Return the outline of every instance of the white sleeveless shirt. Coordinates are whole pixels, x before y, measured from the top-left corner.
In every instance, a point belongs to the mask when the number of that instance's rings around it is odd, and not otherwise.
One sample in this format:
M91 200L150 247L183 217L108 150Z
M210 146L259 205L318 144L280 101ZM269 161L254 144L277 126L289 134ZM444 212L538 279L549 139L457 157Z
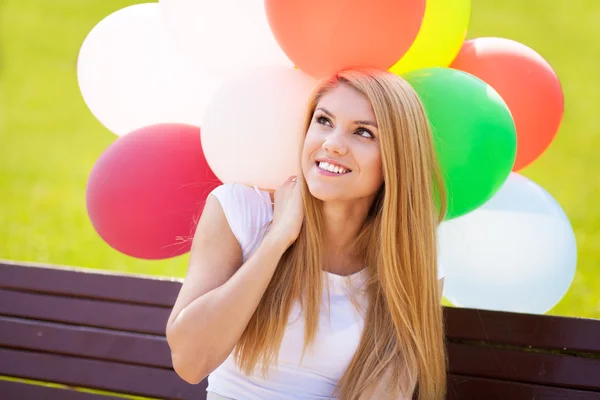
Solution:
M339 399L332 395L337 384L343 375L359 344L364 324L364 308L360 311L351 303L349 294L352 287L360 288L366 280L366 269L347 277L323 271L324 280L329 284L329 297L325 286L319 321L318 331L313 345L307 349L302 360L305 324L298 301L292 308L279 353L278 366L270 367L267 379L263 379L258 368L256 375L245 376L236 365L232 354L216 369L208 377L208 391L237 400L278 400L282 399L313 400ZM220 202L231 229L241 246L244 262L250 257L260 244L267 226L274 216L269 193L240 184L223 184L211 192ZM442 269L438 267L438 278L443 277ZM366 308L366 298L360 301Z

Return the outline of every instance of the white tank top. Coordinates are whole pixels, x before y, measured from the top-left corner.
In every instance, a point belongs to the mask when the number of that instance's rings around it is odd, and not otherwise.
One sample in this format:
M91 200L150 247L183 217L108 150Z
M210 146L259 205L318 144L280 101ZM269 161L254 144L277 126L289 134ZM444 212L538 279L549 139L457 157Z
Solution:
M276 400L285 399L314 400L339 399L332 395L337 384L343 375L358 346L364 325L364 311L357 310L351 301L349 295L351 287L359 287L364 284L366 277L366 269L346 277L323 271L323 277L329 285L329 298L325 287L319 321L318 331L313 346L309 347L301 360L304 341L304 320L298 303L293 305L279 353L279 365L270 367L267 379L263 379L259 371L256 375L248 376L244 375L235 364L232 354L216 369L208 377L208 391L237 400ZM211 192L220 202L231 229L240 244L244 263L260 244L267 226L274 216L269 193L240 184L223 184ZM439 277L443 276L441 268L437 268ZM367 306L364 297L360 304Z

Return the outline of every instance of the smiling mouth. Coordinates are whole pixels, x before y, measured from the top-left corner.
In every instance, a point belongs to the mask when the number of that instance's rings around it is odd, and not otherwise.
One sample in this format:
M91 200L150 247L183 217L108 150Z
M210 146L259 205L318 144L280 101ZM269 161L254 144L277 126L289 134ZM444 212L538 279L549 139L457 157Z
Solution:
M316 164L319 169L323 171L334 173L339 175L343 175L351 172L351 170L343 167L332 164L322 161L317 161Z

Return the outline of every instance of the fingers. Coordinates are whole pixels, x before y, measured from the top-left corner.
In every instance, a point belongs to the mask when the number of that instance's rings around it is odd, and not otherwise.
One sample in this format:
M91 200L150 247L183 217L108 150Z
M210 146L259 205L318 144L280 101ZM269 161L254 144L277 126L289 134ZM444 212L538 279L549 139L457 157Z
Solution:
M293 175L289 177L288 178L284 183L282 186L294 186L297 181L297 176Z

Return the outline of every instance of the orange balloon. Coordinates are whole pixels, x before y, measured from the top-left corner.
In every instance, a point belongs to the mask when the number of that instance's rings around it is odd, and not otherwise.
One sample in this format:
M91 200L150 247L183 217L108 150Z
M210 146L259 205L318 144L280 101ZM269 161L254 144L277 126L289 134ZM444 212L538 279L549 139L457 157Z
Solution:
M371 67L386 70L396 63L408 50L417 36L423 20L425 9L425 0L265 0L265 7L268 20L275 38L283 50L293 63L305 72L316 77L327 76L343 69L361 67Z
M450 68L458 69L476 76L492 86L503 98L512 114L515 124L517 136L517 153L513 171L519 171L533 162L548 148L558 131L564 112L564 96L559 79L548 62L534 50L516 41L502 38L477 38L465 42Z

